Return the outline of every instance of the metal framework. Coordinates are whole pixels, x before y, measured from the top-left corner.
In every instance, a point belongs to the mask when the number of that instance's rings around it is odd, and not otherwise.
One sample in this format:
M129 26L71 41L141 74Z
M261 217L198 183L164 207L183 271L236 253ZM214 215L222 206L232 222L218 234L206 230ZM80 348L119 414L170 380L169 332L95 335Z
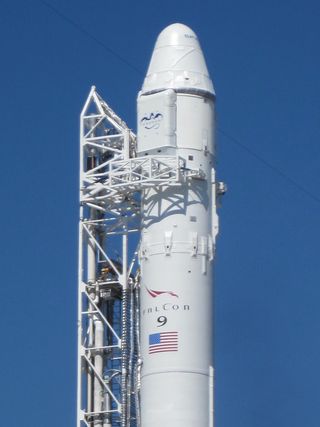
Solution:
M119 117L109 108L93 86L81 113L80 126L80 202L78 312L78 366L77 427L90 427L139 426L139 374L140 370L139 327L139 270L136 264L137 259L140 223L140 194L143 189L165 186L178 186L189 177L202 178L202 171L185 170L183 159L173 156L156 156L136 157L136 136Z

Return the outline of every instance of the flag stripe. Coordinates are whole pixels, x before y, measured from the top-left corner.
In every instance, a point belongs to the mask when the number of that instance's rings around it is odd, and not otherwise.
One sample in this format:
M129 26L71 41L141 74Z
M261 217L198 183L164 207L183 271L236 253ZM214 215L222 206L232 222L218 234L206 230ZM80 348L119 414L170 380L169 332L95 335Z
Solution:
M157 348L165 348L163 347L170 348L179 346L176 344L178 343L173 343L175 344L161 345L163 344L158 345L154 345L151 347L152 349Z

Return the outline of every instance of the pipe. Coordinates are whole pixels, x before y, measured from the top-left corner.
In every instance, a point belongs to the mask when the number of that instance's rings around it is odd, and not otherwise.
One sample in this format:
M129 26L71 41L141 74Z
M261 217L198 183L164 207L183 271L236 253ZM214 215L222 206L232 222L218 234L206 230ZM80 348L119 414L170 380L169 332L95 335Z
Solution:
M131 279L129 282L129 326L129 348L128 371L127 395L127 425L130 426L131 410L131 402L132 386L133 368L134 346L134 313L133 284Z
M122 329L121 352L121 397L122 408L121 421L121 427L127 427L127 362L128 364L127 357L128 359L127 352L127 342L128 336L127 338L128 333L127 328L127 317L128 295L128 288L123 288L122 297Z
M112 307L110 303L110 301L105 301L103 305L104 307L104 314L106 319L111 323L112 323ZM104 410L109 412L112 408L110 394L106 391L104 391ZM111 413L105 415L103 423L103 427L112 427L112 420ZM106 328L105 339L105 345L112 345L112 334L110 334L110 332L108 328ZM111 389L112 385L110 379L111 379L109 375L106 375L104 379L107 384L108 384Z
M95 375L94 382L94 412L98 412L103 411L103 386L99 380ZM103 322L96 317L94 320L94 327L95 339L94 343L95 347L102 347L103 345L104 331ZM100 377L103 377L103 350L95 350L94 363L95 368ZM102 422L101 415L98 415L94 421L94 427L103 427Z
M135 295L135 339L137 356L137 360L135 368L135 373L134 380L135 378L134 391L135 399L136 413L137 427L140 427L141 423L140 398L141 374L142 359L141 358L140 335L140 271L138 271L135 281L135 287L134 291Z
M96 253L94 239L90 237L88 240L87 251L87 283L92 284L96 281ZM88 412L93 412L93 372L89 366L87 374L87 404ZM89 320L88 344L88 348L93 347L94 343L94 327L92 315L89 315ZM88 307L88 311L93 311L93 306L89 302ZM91 209L91 213L90 217L94 219L94 214ZM93 424L89 423L89 427ZM90 293L90 297L93 295Z

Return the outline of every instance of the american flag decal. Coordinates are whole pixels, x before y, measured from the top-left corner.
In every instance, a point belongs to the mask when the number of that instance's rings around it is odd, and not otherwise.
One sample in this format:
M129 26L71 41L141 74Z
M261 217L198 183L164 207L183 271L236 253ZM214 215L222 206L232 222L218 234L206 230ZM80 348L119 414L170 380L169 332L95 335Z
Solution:
M163 352L173 352L178 351L178 332L163 332L159 333L149 334L149 354L151 354Z

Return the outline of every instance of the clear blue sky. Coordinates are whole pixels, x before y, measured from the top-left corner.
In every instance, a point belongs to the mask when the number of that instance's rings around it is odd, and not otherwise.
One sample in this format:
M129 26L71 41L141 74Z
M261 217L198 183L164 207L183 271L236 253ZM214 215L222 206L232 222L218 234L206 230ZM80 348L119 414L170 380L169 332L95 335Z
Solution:
M2 343L0 355L1 385L0 398L1 424L13 427L75 427L76 369L76 294L78 195L78 115L91 85L95 84L108 103L135 129L135 100L158 33L168 24L179 21L191 26L199 36L216 89L218 117L218 175L230 186L220 211L221 226L216 267L216 427L319 427L320 385L320 314L319 218L320 214L320 82L319 78L320 4L317 0L221 1L119 1L47 0L59 14L39 0L21 1L2 0L0 13L1 75L1 119L2 245L0 290Z

